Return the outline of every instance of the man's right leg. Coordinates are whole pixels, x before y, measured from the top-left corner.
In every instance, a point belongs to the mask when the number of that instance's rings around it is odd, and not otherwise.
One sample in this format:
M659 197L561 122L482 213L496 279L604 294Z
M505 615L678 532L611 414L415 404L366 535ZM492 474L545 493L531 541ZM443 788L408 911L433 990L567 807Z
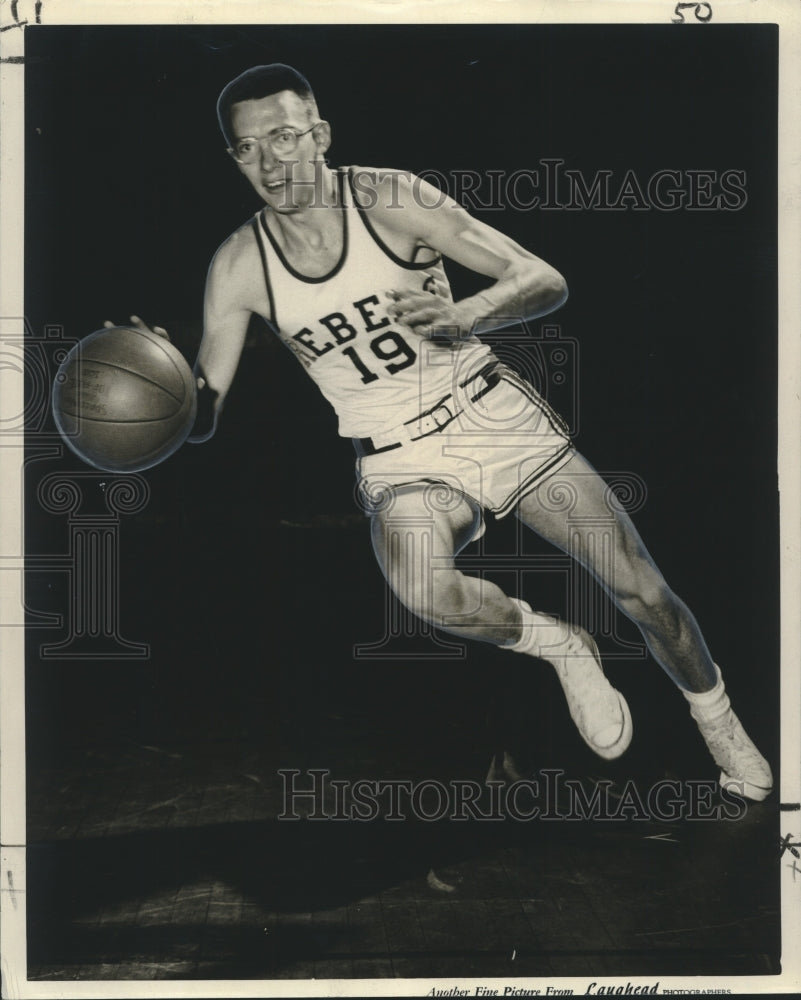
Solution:
M440 485L421 483L397 489L371 518L371 531L374 550L385 577L402 604L421 619L462 638L473 638L501 645L510 644L520 637L522 616L518 605L492 582L468 576L455 567L455 557L473 538L480 523L481 513L475 502Z
M508 597L495 583L463 574L455 565L455 556L472 539L479 524L480 512L475 502L440 485L415 484L387 496L387 502L372 517L373 547L386 579L401 602L418 617L450 633L465 638L475 638L547 660L554 666L568 702L570 713L585 742L601 756L609 760L623 753L631 741L631 718L624 698L611 686L602 671L597 648L588 633L570 627L551 616L534 613L524 602Z

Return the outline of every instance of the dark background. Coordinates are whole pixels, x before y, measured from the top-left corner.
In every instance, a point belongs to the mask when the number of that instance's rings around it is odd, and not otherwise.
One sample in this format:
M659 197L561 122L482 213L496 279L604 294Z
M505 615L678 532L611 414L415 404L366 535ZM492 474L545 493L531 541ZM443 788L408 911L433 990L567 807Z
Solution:
M657 169L745 171L748 202L740 211L499 211L475 213L559 268L572 293L553 321L578 344L576 378L551 400L564 409L578 392L580 449L602 472L632 472L647 484L647 501L635 519L668 581L694 610L753 736L778 763L778 514L776 484L776 29L771 26L392 26L35 28L26 35L26 316L35 335L55 323L73 340L132 312L166 328L191 362L199 344L204 278L213 251L260 206L224 150L213 108L227 80L256 62L287 61L308 75L333 132L331 161L417 170L534 170L545 157L559 157L589 180L599 169L634 170L643 185ZM506 658L488 647L472 647L467 660L355 660L351 646L382 637L384 585L371 556L367 526L353 503L352 447L336 437L334 416L287 351L255 327L216 437L204 446L188 446L146 476L152 493L147 508L120 523L121 633L151 647L147 661L43 660L39 645L61 639L65 631L29 628L27 690L29 767L56 760L65 748L88 742L223 739L262 740L276 763L323 765L331 732L380 720L381 740L426 740L445 710L489 751L495 738L485 727L487 694L510 676ZM652 663L612 663L609 671L625 690L643 730L668 755L693 735L684 705ZM67 520L40 509L36 485L50 471L88 470L69 452L28 465L27 547L32 556L67 551ZM562 752L564 711L531 698L511 700L531 713L535 760ZM27 597L30 610L63 614L71 601L63 572L30 572ZM564 582L539 573L527 597L545 610L564 611ZM514 522L490 526L494 552L516 552ZM692 741L687 773L714 775L702 748ZM452 270L457 295L476 289L473 277ZM54 429L50 422L30 435L31 445ZM99 476L86 502L100 501Z

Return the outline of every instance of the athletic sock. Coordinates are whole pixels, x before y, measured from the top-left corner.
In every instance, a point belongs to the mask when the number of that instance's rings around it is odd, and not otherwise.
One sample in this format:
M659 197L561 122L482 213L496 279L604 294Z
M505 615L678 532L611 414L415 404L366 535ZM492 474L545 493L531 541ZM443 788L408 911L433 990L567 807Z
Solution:
M699 693L682 691L690 706L690 711L713 758L721 769L720 783L722 787L730 788L738 794L761 802L771 791L773 782L770 766L748 736L730 705L719 668L715 664L717 683L710 691Z
M682 689L682 693L689 703L692 716L696 721L711 722L723 716L730 709L730 702L719 667L714 663L717 680L715 686L708 691L699 693L687 691Z
M554 618L534 612L528 603L518 598L509 598L512 602L518 606L522 614L522 634L519 639L511 642L504 643L503 647L514 652L538 656L545 639L552 644L554 640L554 634L553 629L555 622Z

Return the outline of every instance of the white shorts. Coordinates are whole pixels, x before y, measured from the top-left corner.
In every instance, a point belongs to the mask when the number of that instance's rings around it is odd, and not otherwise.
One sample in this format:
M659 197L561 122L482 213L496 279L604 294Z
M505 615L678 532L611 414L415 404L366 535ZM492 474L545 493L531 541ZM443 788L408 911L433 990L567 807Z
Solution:
M355 441L359 500L368 516L383 508L397 489L417 484L443 484L451 490L473 499L480 507L502 518L526 495L566 463L574 453L566 424L528 382L499 363L472 381L456 396L449 396L418 417L383 435L380 440L365 439Z

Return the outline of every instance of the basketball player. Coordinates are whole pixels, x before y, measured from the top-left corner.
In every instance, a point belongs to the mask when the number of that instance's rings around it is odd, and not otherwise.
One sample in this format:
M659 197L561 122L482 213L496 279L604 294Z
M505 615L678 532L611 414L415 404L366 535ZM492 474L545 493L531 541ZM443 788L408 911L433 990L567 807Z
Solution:
M595 642L585 631L530 608L526 602L455 568L454 557L483 531L485 510L499 517L510 514L586 566L622 612L637 624L653 657L680 689L721 772L721 783L757 801L767 797L772 787L771 771L732 711L722 677L689 610L667 585L611 491L570 442L564 423L520 376L500 363L478 334L552 312L567 299L565 280L550 265L469 214L439 191L406 173L362 168L331 169L325 159L332 128L320 115L308 81L290 66L275 64L249 70L224 87L218 102L218 119L232 160L265 205L258 214L225 241L215 255L207 278L204 333L196 365L201 413L193 440L209 438L236 372L251 313L265 318L337 411L340 434L353 439L360 490L370 517L374 550L387 580L401 601L418 616L455 635L485 641L554 665L572 717L584 741L605 760L619 757L631 742L632 722L626 701L604 676ZM454 302L442 263L444 256L492 280L488 290ZM612 565L600 562L588 525L600 518L615 525ZM571 494L573 519L548 494L549 486Z

